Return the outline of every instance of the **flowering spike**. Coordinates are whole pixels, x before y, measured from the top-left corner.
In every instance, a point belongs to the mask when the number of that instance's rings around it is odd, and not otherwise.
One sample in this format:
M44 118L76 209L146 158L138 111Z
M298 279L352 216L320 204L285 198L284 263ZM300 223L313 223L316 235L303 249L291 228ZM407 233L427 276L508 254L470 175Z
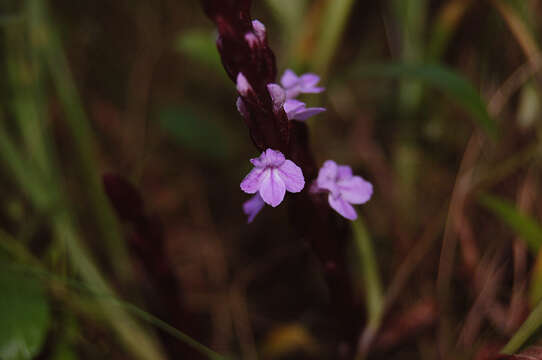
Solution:
M300 192L304 187L305 183L302 171L297 165L290 160L285 159L284 155L279 151L268 149L258 157L250 160L254 167L239 185L244 192L251 194L259 193L264 202L274 207L278 206L283 200L286 191L294 193Z
M350 220L356 220L357 214L351 204L362 204L368 201L371 197L373 192L373 185L359 176L353 176L352 169L348 166L339 166L333 160L328 160L322 165L315 183L317 191L325 191L329 192L328 197L328 202L332 208L344 217ZM314 189L311 186L311 191Z

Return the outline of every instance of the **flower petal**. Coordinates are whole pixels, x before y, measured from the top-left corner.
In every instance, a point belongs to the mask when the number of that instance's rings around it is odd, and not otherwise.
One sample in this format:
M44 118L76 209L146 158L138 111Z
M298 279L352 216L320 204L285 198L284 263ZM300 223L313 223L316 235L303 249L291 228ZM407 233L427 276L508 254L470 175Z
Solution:
M265 204L263 200L259 194L258 193L242 204L244 214L248 216L247 223L251 223L254 219L257 214L261 211Z
M353 175L353 173L351 167L347 165L340 165L339 164L338 169L337 181L350 179Z
M245 192L251 194L255 193L259 191L265 178L269 177L270 170L266 168L261 168L257 167L252 169L242 181L239 187Z
M278 174L277 169L268 169L269 176L264 177L261 183L260 190L260 194L264 202L274 207L278 206L284 198L286 190L286 187L283 181Z
M290 99L289 99L285 101L283 108L286 113L289 120L292 120L296 113L300 110L305 108L306 104L298 100Z
M331 207L341 215L346 218L350 220L354 220L357 218L357 214L354 208L346 201L340 196L334 196L331 192L328 196L328 201Z
M262 168L266 166L266 158L265 151L261 153L259 157L250 159L249 161L256 167L258 167Z
M373 188L372 184L366 181L359 176L354 176L349 179L345 180L341 180L336 183L338 187L342 198L350 203L355 204L362 204L368 201L371 197L373 192Z
M280 81L282 86L285 88L288 88L293 86L297 84L299 80L299 79L295 73L291 69L287 69L282 76Z
M324 108L319 107L316 107L312 108L299 109L292 115L291 119L294 120L304 121L308 118L323 112L327 110Z
M265 158L265 163L267 166L271 166L276 167L280 166L284 163L285 159L285 156L279 151L268 148L263 154L264 154Z
M292 160L287 160L277 169L280 176L284 182L287 191L295 193L300 192L304 188L305 182L301 168L297 166Z
M328 190L334 192L337 190L336 185L336 180L338 169L337 164L332 160L327 160L322 166L319 171L319 173L316 182L319 188Z
M305 73L299 77L299 83L303 89L313 88L320 80L319 76L313 73Z

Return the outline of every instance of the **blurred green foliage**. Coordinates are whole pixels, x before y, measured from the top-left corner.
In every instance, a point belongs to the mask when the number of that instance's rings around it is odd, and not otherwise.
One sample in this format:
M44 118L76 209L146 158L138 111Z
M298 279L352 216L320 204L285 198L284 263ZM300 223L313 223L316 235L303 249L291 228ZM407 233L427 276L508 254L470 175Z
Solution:
M294 249L306 249L305 240L294 236L286 206L259 214L263 218L248 226L240 208L245 196L238 189L239 177L256 153L235 105L235 87L224 73L215 44L215 33L198 2L83 2L30 0L0 4L0 63L4 81L0 86L0 245L9 258L0 257L0 359L177 358L222 359L250 353L246 358L285 359L292 353L312 359L338 358L337 348L359 358L433 359L441 352L458 359L475 359L509 341L503 352L518 352L528 341L536 341L542 322L542 243L540 173L542 4L532 0L428 0L365 2L346 0L271 0L253 3L255 17L264 21L280 67L319 73L327 89L316 102L329 110L310 122L310 139L318 165L330 158L350 165L375 185L375 197L360 209L361 218L350 227L352 281L359 297L351 300L366 307L359 315L358 349L346 349L324 308L331 295L323 287L321 265ZM103 190L102 174L108 172L133 180L145 210L145 221L133 225L120 220ZM417 307L426 299L440 310ZM496 264L500 279L489 271L488 263ZM173 309L164 305L175 296ZM396 269L408 269L408 275L398 274ZM434 88L447 96L434 96ZM171 274L161 285L169 266ZM513 231L501 231L501 223Z
M25 273L13 266L9 266L4 257L0 265L0 286L2 295L0 297L0 340L0 358L7 360L18 360L31 359L38 355L45 341L51 322L51 313L44 287L40 280L34 276Z

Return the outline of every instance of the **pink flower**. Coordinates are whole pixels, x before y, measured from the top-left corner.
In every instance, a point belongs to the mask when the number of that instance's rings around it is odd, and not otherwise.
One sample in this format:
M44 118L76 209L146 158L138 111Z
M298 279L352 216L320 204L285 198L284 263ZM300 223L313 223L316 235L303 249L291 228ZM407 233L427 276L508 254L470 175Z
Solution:
M250 160L254 167L239 185L244 192L251 194L259 193L264 202L274 207L278 206L284 198L286 190L293 193L300 192L304 187L305 183L302 171L295 163L290 160L285 159L284 155L279 151L268 149L258 157Z
M287 69L281 78L281 86L285 89L287 98L290 99L296 98L300 93L320 93L326 89L322 87L317 87L316 84L320 81L320 77L313 73L307 73L297 76L291 69Z
M359 176L353 176L351 167L342 165L337 165L333 160L327 160L320 169L315 183L316 187L316 191L329 191L328 200L331 207L341 215L350 220L355 220L357 217L357 213L351 204L362 204L368 201L371 197L373 192L373 185Z

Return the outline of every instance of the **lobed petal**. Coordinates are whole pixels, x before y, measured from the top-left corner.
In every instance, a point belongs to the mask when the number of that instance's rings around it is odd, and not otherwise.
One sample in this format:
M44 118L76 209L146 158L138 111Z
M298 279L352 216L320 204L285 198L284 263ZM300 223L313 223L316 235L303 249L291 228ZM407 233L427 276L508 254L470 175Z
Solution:
M301 89L299 85L295 85L291 87L286 89L286 98L289 99L293 99L297 97L301 92Z
M282 76L280 81L282 86L285 88L289 88L294 86L298 83L299 79L297 75L291 69L287 69Z
M306 107L305 103L301 102L302 101L291 99L289 99L285 101L283 108L286 113L289 120L292 120L296 113L300 110L305 108Z
M277 169L268 169L269 176L264 177L261 183L260 190L259 192L264 202L274 207L278 206L284 198L286 190L286 187L283 181L279 175Z
M301 168L296 165L293 161L289 160L285 160L283 164L277 169L280 177L281 177L286 187L287 191L294 193L300 192L304 188L305 182L303 174Z
M354 220L357 218L357 214L355 210L350 203L349 203L344 199L340 196L334 196L331 192L328 196L328 201L331 207L341 215L346 218L350 220Z
M277 167L282 165L285 161L286 160L284 155L279 151L268 148L263 154L262 152L262 156L264 156L265 160L264 160L266 165L268 166Z
M306 73L302 75L301 75L299 79L300 84L303 89L307 88L311 88L315 86L320 80L319 76L313 73Z
M266 163L266 158L265 151L261 153L259 157L250 159L249 161L256 167L260 168L264 168L267 164Z
M244 202L242 207L243 209L244 214L247 215L247 223L251 223L254 219L257 214L261 211L265 204L259 193L255 194L255 195L245 202Z
M252 169L242 181L239 187L245 192L251 194L258 192L260 189L264 180L269 177L270 170L266 168L261 168L257 167Z
M338 170L337 177L338 181L343 180L350 179L353 175L353 173L351 167L347 165L340 165L338 166Z
M291 119L294 120L304 121L309 118L313 116L321 113L326 111L326 109L325 108L317 107L312 107L314 108L309 108L299 109L293 114Z
M332 160L327 160L322 166L319 171L318 176L316 180L317 186L322 189L325 189L331 191L336 191L336 180L338 169L338 165Z
M345 180L340 180L337 184L342 198L350 203L355 204L362 204L368 201L371 197L373 192L373 188L372 184L366 181L359 176L353 176L352 178Z

